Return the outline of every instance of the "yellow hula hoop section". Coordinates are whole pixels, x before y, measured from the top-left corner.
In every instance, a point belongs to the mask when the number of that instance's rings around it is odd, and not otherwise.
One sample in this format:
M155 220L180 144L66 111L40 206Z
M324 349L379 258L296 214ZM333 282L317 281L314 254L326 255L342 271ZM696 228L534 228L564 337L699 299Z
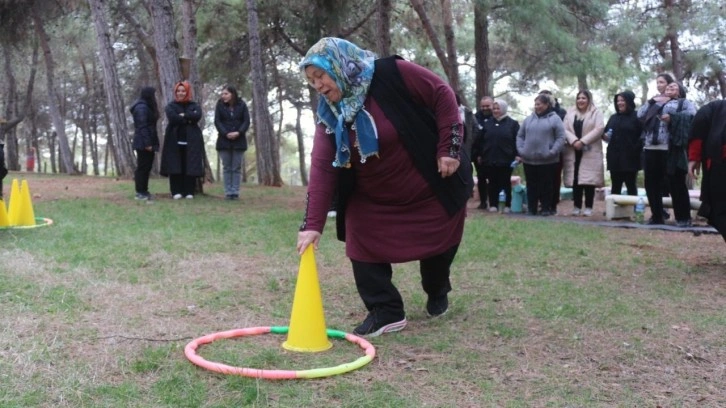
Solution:
M31 229L44 227L49 226L53 224L53 220L48 218L39 217L35 217L36 225L18 226L8 226L0 227L0 230L9 229Z
M362 337L336 330L326 329L327 337L333 338L344 339L359 346L365 351L365 355L352 362L330 367L305 370L270 370L231 366L217 362L209 361L199 356L196 351L200 345L212 343L216 340L272 333L273 334L288 334L289 326L273 326L271 327L257 327L238 329L210 334L193 340L186 345L184 352L188 360L197 366L219 373L274 380L297 379L312 379L337 375L352 371L364 366L371 362L375 356L375 349L373 345Z

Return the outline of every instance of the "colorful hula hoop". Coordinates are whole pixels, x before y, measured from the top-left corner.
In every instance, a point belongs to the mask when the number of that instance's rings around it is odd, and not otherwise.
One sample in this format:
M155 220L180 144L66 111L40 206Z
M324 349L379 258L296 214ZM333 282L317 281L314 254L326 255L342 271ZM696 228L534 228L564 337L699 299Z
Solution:
M43 227L52 225L53 224L53 220L48 218L39 217L35 217L36 225L22 226L10 226L0 227L0 230L5 229L30 229Z
M327 337L344 339L359 346L365 351L365 355L352 362L332 367L295 371L296 370L270 370L230 366L225 364L206 360L195 352L200 345L211 343L215 340L271 333L276 334L287 334L289 328L285 326L274 326L272 327L257 327L238 329L210 334L193 340L186 345L184 352L188 360L199 367L224 374L238 375L247 377L277 380L290 379L308 379L325 377L342 374L359 368L371 362L375 356L375 348L371 343L360 337L342 331L326 329Z

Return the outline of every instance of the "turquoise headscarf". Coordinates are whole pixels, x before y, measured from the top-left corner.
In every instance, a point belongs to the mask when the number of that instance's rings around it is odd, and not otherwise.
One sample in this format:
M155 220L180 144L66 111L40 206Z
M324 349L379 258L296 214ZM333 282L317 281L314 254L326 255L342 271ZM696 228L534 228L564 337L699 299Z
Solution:
M298 67L304 72L306 67L312 65L325 71L336 83L342 94L341 102L333 103L323 96L319 102L317 110L319 121L324 123L329 129L335 132L336 146L336 156L332 166L339 167L350 167L350 139L345 123L352 123L357 135L357 144L361 157L361 162L365 163L366 159L378 153L377 131L372 116L364 108L364 103L373 77L376 54L370 51L362 49L350 42L339 38L325 37L312 46Z

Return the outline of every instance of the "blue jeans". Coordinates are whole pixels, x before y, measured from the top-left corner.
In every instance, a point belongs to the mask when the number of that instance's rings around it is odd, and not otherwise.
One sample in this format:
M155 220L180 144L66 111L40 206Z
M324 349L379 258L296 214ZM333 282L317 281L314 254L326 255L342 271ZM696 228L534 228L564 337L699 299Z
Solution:
M224 190L226 196L239 194L241 175L242 158L244 151L240 150L219 150L218 153L222 163L223 171Z

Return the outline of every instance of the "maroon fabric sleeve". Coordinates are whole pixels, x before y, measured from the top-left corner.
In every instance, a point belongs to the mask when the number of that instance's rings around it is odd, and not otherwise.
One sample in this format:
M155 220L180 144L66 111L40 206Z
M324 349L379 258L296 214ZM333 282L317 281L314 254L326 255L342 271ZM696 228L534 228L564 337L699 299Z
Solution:
M458 159L458 152L463 135L463 127L455 95L451 87L441 78L430 70L413 63L403 60L396 60L397 66L412 97L416 103L425 106L433 112L438 126L439 142L437 153L437 157L451 157L453 152ZM454 134L459 136L459 144L452 149L452 138Z

